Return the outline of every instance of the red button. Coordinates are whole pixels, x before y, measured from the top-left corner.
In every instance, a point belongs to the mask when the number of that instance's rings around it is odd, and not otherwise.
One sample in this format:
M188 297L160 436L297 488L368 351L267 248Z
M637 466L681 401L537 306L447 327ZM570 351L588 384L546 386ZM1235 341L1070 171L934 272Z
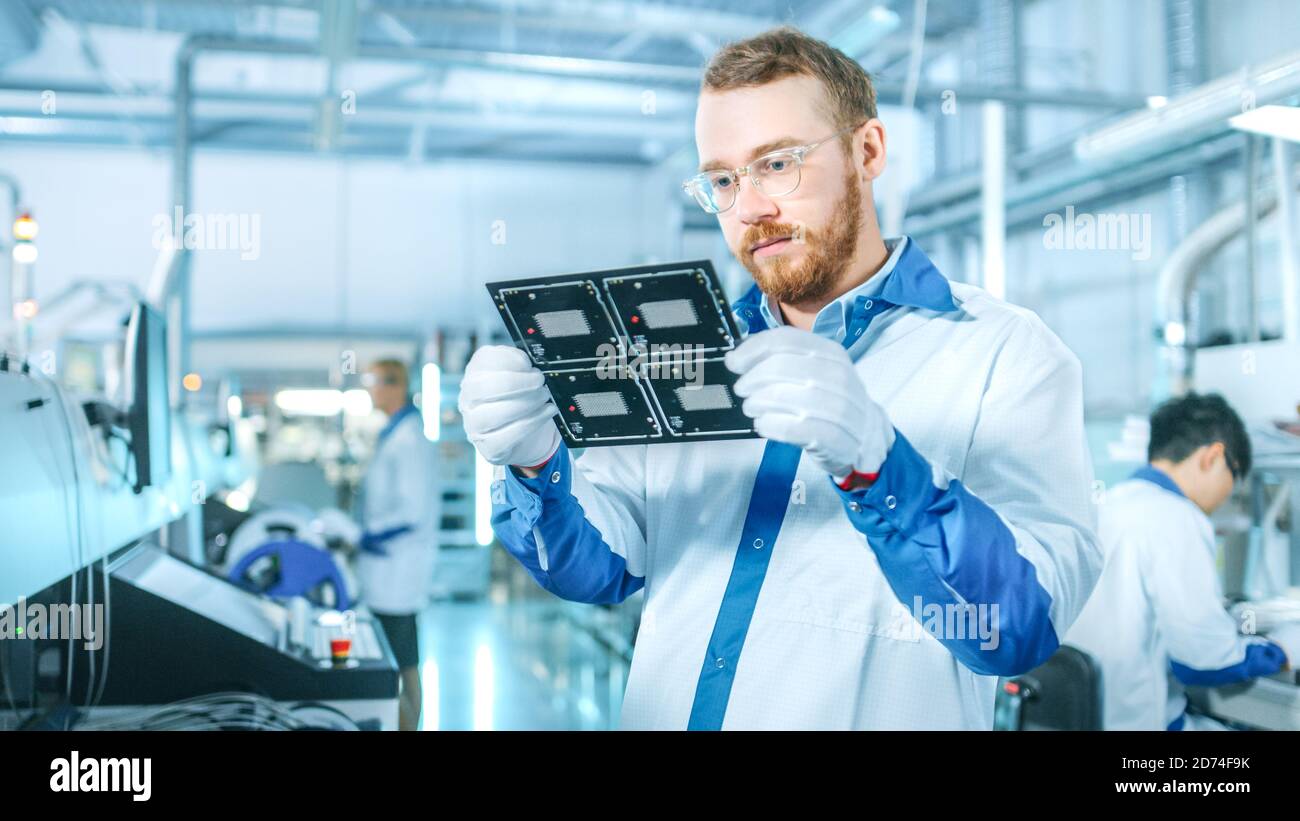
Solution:
M347 638L334 638L330 640L331 652L334 659L339 660L346 659L350 654L351 639Z

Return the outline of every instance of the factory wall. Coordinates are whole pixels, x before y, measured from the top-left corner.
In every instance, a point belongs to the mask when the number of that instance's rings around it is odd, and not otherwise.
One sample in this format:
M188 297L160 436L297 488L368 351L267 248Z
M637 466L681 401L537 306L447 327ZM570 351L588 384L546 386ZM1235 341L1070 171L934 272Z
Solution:
M199 248L193 252L194 326L197 331L280 327L307 312L315 328L379 328L418 333L437 327L471 330L491 315L482 283L490 280L632 264L665 255L666 234L658 217L647 221L644 184L650 172L640 167L506 163L463 160L418 165L376 160L339 161L329 157L199 153L195 159L192 214L204 217L233 215L243 221L224 247ZM157 255L158 218L170 217L170 156L133 149L7 147L5 165L22 181L25 200L39 210L42 232L36 298L47 300L77 279L126 280L143 287Z

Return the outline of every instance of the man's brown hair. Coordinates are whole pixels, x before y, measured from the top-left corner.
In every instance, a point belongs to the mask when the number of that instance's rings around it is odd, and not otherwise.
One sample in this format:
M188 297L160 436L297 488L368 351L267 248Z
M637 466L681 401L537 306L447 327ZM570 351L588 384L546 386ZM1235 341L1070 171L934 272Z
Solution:
M877 117L875 92L867 72L856 62L839 50L790 26L781 26L723 47L711 59L704 72L702 90L719 91L763 85L789 76L806 75L820 80L825 92L826 112L838 131Z

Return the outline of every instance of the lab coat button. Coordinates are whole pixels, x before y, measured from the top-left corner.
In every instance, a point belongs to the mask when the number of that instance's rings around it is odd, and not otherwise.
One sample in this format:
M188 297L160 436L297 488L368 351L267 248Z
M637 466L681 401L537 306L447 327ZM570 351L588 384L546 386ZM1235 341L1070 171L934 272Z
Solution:
M885 499L885 504L887 508L891 510L895 509L897 504L897 498L893 495L888 495Z
M720 669L724 668L725 664L724 659L718 658L716 661L716 668Z
M560 481L561 475L560 471L554 471L551 476L551 483L557 483Z
M865 309L870 310L873 306L873 300L867 299L863 306Z
M861 507L859 503L855 502L850 502L848 505L849 510L856 513L860 511Z
M756 538L753 542L753 547L756 549L760 549L764 546L764 542L762 538Z

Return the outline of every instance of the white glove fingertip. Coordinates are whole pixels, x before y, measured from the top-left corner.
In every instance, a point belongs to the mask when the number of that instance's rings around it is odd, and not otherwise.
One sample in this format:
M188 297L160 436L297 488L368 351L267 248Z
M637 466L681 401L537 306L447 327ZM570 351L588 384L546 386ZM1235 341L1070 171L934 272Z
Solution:
M724 364L732 373L740 374L744 373L743 361L738 354L738 349L734 349L724 354Z
M784 424L777 414L762 413L754 420L754 430L761 438L798 445L800 443L792 441L791 432L788 424Z

